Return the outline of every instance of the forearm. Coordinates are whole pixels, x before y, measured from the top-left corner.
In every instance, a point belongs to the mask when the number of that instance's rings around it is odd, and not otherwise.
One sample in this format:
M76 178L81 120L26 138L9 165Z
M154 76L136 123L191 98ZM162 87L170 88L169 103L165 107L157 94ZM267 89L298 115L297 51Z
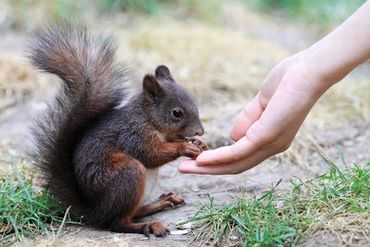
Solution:
M308 70L314 73L318 80L322 84L324 90L342 79L358 65L364 62L370 58L370 1L367 1L348 19L325 37L306 50L302 52L304 58L308 67Z

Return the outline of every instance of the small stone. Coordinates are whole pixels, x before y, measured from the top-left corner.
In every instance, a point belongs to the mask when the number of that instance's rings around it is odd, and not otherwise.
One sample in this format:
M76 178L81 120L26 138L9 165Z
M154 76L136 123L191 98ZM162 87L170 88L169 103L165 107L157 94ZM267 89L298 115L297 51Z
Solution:
M238 236L232 235L228 237L231 241L237 241L239 239Z
M191 190L194 192L199 192L200 188L199 190L198 186L195 185L191 187Z
M189 229L193 228L193 226L194 224L190 222L188 223L182 224L182 221L180 221L176 223L176 228L179 229L183 230L185 229Z
M183 229L185 230L177 230L171 231L171 235L186 235L190 232L189 231L188 229Z

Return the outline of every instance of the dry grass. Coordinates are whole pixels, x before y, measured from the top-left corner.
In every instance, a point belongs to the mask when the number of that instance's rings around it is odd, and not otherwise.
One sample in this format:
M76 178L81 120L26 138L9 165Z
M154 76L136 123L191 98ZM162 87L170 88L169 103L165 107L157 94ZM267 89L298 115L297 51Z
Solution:
M191 90L200 100L204 104L209 104L216 100L224 102L236 97L240 97L242 92L248 96L255 93L262 78L275 63L288 54L284 49L273 43L267 42L251 37L245 37L240 33L225 29L206 26L202 24L188 25L177 22L170 24L151 23L141 26L125 39L120 39L121 43L128 44L130 59L133 68L140 68L140 74L153 70L154 66L162 63L169 64L178 80ZM155 29L155 36L152 34Z
M5 52L0 52L0 101L0 121L3 114L9 109L26 103L34 97L45 93L46 90L51 89L46 85L55 86L55 80L52 79L48 76L42 75L30 67L30 66L25 59L24 54Z
M154 21L143 21L144 24L135 27L135 31L124 31L119 37L119 41L122 46L120 50L120 57L126 59L139 77L145 73L153 71L156 65L164 63L169 65L178 80L186 86L200 101L202 105L224 106L238 101L247 102L257 91L261 82L274 65L283 58L290 54L287 50L274 42L265 41L253 36L245 36L242 32L225 28L206 26L200 23L189 25L174 21L165 24ZM351 75L333 88L321 99L310 115L308 121L322 127L328 125L358 120L370 122L368 93L370 89L370 83L363 70Z
M0 54L0 66L1 70L0 77L0 112L6 108L13 106L20 102L23 102L26 98L30 96L33 90L35 90L35 85L32 83L35 82L37 77L35 72L31 70L28 66L25 66L22 60L12 54Z

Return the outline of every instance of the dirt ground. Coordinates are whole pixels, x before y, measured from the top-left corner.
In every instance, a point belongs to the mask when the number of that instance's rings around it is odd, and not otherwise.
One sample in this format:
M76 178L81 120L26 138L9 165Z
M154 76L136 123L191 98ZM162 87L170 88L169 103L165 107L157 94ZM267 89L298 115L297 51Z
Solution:
M111 28L120 45L119 57L127 62L132 71L133 88L137 87L143 74L152 71L156 65L164 63L171 67L175 75L199 100L202 119L206 130L204 138L212 148L231 143L228 134L233 118L256 92L261 81L274 64L286 56L306 47L317 37L316 30L292 24L288 24L286 20L275 19L237 5L226 5L223 12L223 26L217 27L196 22L192 23L179 22L168 19L159 20L164 25L158 25L158 21L148 20L141 20L129 25L116 20ZM332 89L315 107L309 116L289 151L265 161L261 165L239 175L227 176L204 176L179 174L176 168L177 160L160 169L160 175L153 199L165 192L172 191L184 197L186 204L181 207L163 212L143 220L159 220L168 226L173 234L163 239L151 238L133 234L119 234L82 227L65 227L66 232L58 236L48 236L35 241L26 241L27 245L79 246L200 246L206 243L191 243L192 235L186 230L177 229L176 223L193 216L202 202L208 202L207 194L214 196L218 205L232 202L232 196L241 192L253 194L266 190L272 184L283 178L281 189L288 187L290 179L296 177L304 179L321 173L328 169L318 152L322 152L342 166L350 165L354 162L369 161L370 133L369 109L370 105L369 63L359 68L341 84ZM31 147L27 139L29 122L45 106L43 102L53 96L57 85L55 78L39 74L28 65L24 58L23 48L29 37L15 32L6 32L0 40L0 92L2 96L0 103L0 152L5 156L22 156ZM344 242L331 232L324 232L305 240L299 245L306 246L326 245L335 246ZM112 19L93 26L95 31L103 30L106 24ZM355 245L361 243L361 239L348 244ZM6 168L0 168L4 174ZM158 38L152 39L153 34Z

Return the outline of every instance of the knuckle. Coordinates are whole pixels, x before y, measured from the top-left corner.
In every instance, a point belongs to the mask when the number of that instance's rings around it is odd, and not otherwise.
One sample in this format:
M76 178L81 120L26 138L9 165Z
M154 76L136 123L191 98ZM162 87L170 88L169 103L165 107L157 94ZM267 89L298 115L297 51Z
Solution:
M257 122L248 132L248 137L254 142L260 145L265 145L271 143L273 143L279 135L279 133L276 133L272 131L268 131L270 128L270 126L268 126L264 123L260 122Z

